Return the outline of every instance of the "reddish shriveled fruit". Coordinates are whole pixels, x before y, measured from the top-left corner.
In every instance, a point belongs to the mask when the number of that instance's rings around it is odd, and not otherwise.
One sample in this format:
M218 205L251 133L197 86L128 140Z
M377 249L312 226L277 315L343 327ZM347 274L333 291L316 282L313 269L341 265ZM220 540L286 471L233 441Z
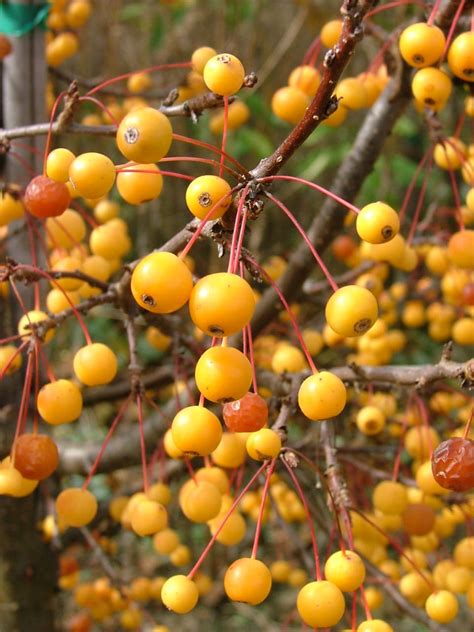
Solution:
M260 395L248 391L241 399L226 403L223 407L223 416L225 424L230 431L237 432L254 432L264 427L268 420L268 408L266 403Z
M463 289L462 300L462 304L470 306L474 306L474 282L471 282L466 284Z
M431 460L431 464L433 475L436 481L441 487L454 491L464 492L474 488L474 441L460 437L453 437L439 444L433 453Z
M71 199L69 191L65 184L61 182L56 182L47 176L41 175L31 180L26 189L24 196L24 204L28 211L33 215L41 218L59 216L68 208Z
M410 535L419 536L425 535L431 531L435 523L436 515L433 509L429 505L422 503L409 504L402 515L402 522L405 532Z
M49 436L37 434L22 434L16 441L14 445L14 463L15 467L23 477L32 480L42 480L50 476L58 466L59 458L57 446Z

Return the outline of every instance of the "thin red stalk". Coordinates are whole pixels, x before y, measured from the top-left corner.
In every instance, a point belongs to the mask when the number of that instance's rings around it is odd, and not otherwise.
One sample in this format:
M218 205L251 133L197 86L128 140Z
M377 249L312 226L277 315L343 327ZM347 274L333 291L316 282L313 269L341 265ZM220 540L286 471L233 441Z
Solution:
M336 194L321 186L302 178L293 176L281 175L274 175L258 179L260 182L264 182L278 180L286 180L298 182L316 190L333 199L340 204L344 206L353 212L357 214L361 211L359 208L347 201L342 198Z
M311 43L306 51L301 64L305 65L309 64L310 61L312 57L314 50L321 46L321 41L320 36L317 36Z
M263 463L235 499L223 518L220 524L193 567L187 576L191 580L203 562L230 516L238 505L245 494L251 487L263 470L267 467L267 463Z
M431 26L432 26L437 13L442 2L442 0L436 0L431 11L429 16L427 20L427 24Z
M303 352L313 373L317 373L318 371L304 341L302 334L295 317L289 305L280 289L277 285L266 272L254 259L247 255L249 260L267 280L276 292L288 315Z
M56 378L54 374L45 352L41 344L38 348L39 350L39 354L41 355L41 359L46 371L47 376L50 381L51 382L55 382Z
M312 254L333 290L335 292L339 289L334 279L306 233L296 218L283 203L270 193L266 193L267 197L273 201L285 214L289 218L300 234L310 250Z
M191 479L192 479L195 484L198 485L198 482L196 478L193 466L192 466L190 458L186 455L184 455L183 460L185 464Z
M465 227L461 209L461 201L459 193L459 189L457 184L456 177L453 170L449 168L448 172L449 174L451 187L453 194L456 210L455 215L459 225L460 230L464 230Z
M309 529L312 543L315 565L315 577L319 582L322 578L321 568L318 545L314 526L309 509L309 507L305 495L297 478L291 467L289 465L284 458L282 460L290 476L299 496L304 508Z
M141 456L143 477L143 484L145 493L147 493L149 488L147 468L146 448L145 441L144 430L143 415L142 398L140 393L137 393L136 397L137 411L139 429L140 441Z
M464 109L459 118L453 135L455 139L456 138L459 138L460 134L461 134L462 128L464 125L466 115L466 111ZM451 143L452 146L457 148L454 143Z
M407 4L411 4L422 7L425 7L425 3L419 0L396 0L396 1L385 4L372 10L366 14L366 18L373 16L383 11Z
M37 267L38 265L37 253L35 241L33 235L31 223L32 221L31 217L27 213L26 218L26 222L28 235L29 249L30 247L32 266ZM39 283L34 283L34 307L37 311L40 306L40 288Z
M236 191L238 187L235 187L223 196L213 205L201 222L197 228L189 241L179 255L182 260L190 251L202 232L206 224L210 219L216 209L221 203L224 200L230 196Z
M76 204L72 204L72 206L82 217L92 228L97 228L100 224L95 219L95 218L82 208L80 204L74 203Z
M157 411L162 418L162 419L168 423L169 423L169 420L165 414L160 406L150 397L146 395L146 400L149 405Z
M38 409L36 405L37 399L38 401L39 385L40 372L39 369L39 351L40 343L36 338L34 349L34 378L35 376L34 385L34 401L35 403L33 415L33 432L36 433L38 432L39 417L38 413Z
M407 189L400 209L399 216L401 222L404 218L408 205L410 199L418 178L419 174L423 168L427 160L431 157L433 149L432 144L426 152L422 158L418 165Z
M234 252L233 268L232 270L234 274L237 272L245 234L246 225L248 217L248 213L247 213L246 209L243 209L241 220L241 225L238 239L236 248ZM246 193L245 191L243 196L244 198Z
M194 177L188 175L175 172L165 171L161 170L157 171L142 169L119 168L115 170L118 173L141 173L150 174L158 176L158 175L165 176L169 176L190 181L194 180Z
M95 93L108 86L123 80L127 79L132 75L136 74L136 71L132 71L112 78L102 82L86 93L86 96L89 96ZM191 62L179 62L177 63L163 64L149 67L139 72L148 73L177 68L189 68L192 66Z
M29 175L33 177L36 176L36 172L25 158L24 158L18 153L14 151L10 150L8 153L10 157L15 158L20 165L29 173Z
M463 433L463 439L468 439L471 427L472 421L474 414L474 408L473 408L470 415Z
M13 446L20 435L23 419L27 415L29 397L30 397L31 378L33 367L33 360L32 347L30 346L28 353L28 357L21 399L19 408L15 433L12 446Z
M251 326L252 325L248 324L245 329L246 330L248 345L248 355L252 370L252 382L254 393L257 394L258 392L257 381L257 377L254 356L253 344L252 337Z
M418 198L417 203L411 224L409 232L406 243L410 245L415 235L416 230L418 223L421 211L425 198L426 189L428 184L428 180L431 172L432 164L432 157L430 156L426 170L423 179Z
M351 628L352 632L356 632L357 620L357 591L354 591L352 595L351 619Z
M11 146L28 152L35 155L41 156L43 155L41 151L37 148L29 144L24 143L20 142L17 140L12 140L11 142Z
M177 141L184 142L193 145L201 147L219 155L219 156L223 153L222 150L214 145L192 138L179 134L173 133L173 139ZM224 157L237 167L240 171L246 175L248 175L248 173L244 166L231 156L224 152Z
M221 154L220 163L219 176L222 177L224 168L225 158L225 152L227 140L228 125L229 103L229 97L224 95L223 126L221 148Z
M239 223L245 221L243 215L243 210L249 187L249 185L246 185L240 196L236 214L230 250L228 268L228 272L236 272L239 257L238 256L237 246L239 239Z
M119 123L119 122L107 107L100 100L90 96L86 96L79 97L79 102L91 102L96 105L104 112L108 115L110 119L117 128Z
M360 589L361 599L365 613L366 619L368 620L372 620L372 614L369 607L366 596L364 586L361 586Z
M50 153L50 149L52 137L52 131L54 119L56 115L59 105L66 93L64 90L58 96L55 101L51 110L50 119L49 123L50 123L47 137L45 147L43 158L43 175L46 175L46 165L48 154Z
M457 24L460 17L464 8L465 0L461 0L461 1L454 16L447 36L444 50L441 58L440 63L442 63L447 53L454 35ZM439 3L443 0L437 0L434 9ZM427 23L431 24L430 22Z
M262 495L256 526L253 546L251 554L251 559L256 559L257 557L259 541L262 528L263 518L265 509L266 499L267 499L270 482L271 477L276 464L276 458L273 458L268 468L264 485Z
M0 340L0 344L7 344L11 342L17 341L23 339L24 336L19 334L17 334L1 339Z
M218 170L222 165L217 161L211 159L205 158L185 156L168 156L161 159L158 163L167 162L193 162L207 164L217 168ZM222 167L225 170L230 174L238 178L240 174L231 168L224 164Z
M88 474L82 486L83 490L87 489L93 477L104 454L108 444L120 421L131 399L131 395L129 395L126 400L122 403L116 416L112 422L105 438L93 464L90 469Z
M318 37L313 48L313 50L308 60L308 64L312 66L315 66L317 60L320 52L321 50L321 42L320 37Z

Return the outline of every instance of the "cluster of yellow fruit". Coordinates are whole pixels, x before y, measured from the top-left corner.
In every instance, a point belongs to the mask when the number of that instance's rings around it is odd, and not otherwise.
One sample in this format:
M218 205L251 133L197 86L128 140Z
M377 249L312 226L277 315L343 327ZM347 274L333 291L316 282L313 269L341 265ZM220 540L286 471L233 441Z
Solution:
M289 76L287 86L281 88L273 95L271 105L273 113L279 118L294 126L302 119L311 100L315 95L320 84L321 78L319 71L312 64L304 63L293 70ZM385 65L382 64L376 71L369 71L362 73L356 77L349 77L340 81L336 87L334 93L341 101L335 111L322 124L332 127L337 127L345 121L350 110L357 110L371 107L375 102L385 87L389 79ZM328 48L332 48L338 42L342 29L342 22L338 20L333 20L323 25L320 36L322 43Z
M52 0L50 11L47 20L48 31L46 37L46 57L48 65L54 67L58 66L76 54L79 48L79 41L76 32L86 24L92 12L92 8L90 0Z
M447 45L445 35L441 29L432 24L421 22L409 26L401 34L399 44L400 52L405 61L411 66L418 69L412 80L412 90L418 107L422 110L426 108L438 111L444 108L450 97L453 85L450 75L444 70L438 67L443 61ZM474 78L474 32L463 32L455 37L449 45L447 53L447 61L450 72L457 78L465 82L472 82Z

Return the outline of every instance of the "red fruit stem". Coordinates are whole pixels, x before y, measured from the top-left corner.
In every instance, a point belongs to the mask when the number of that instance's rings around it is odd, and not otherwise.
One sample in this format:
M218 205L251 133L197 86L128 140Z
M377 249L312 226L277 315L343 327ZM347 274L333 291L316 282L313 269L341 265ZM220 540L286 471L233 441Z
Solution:
M87 477L82 486L83 490L87 489L91 481L104 454L108 444L120 421L131 399L131 395L129 395L120 407L116 416L112 422L95 460L88 473Z
M0 340L0 344L7 344L11 342L17 341L23 338L23 336L19 334L17 334L1 339Z
M224 103L223 120L223 126L221 148L221 154L220 163L219 176L222 177L224 168L225 158L225 152L227 140L228 124L229 102L229 97L224 95L223 99Z
M179 173L159 170L159 171L150 170L144 169L117 168L115 173L142 173L156 175L169 176L178 178L190 181L194 180L195 177Z
M165 414L160 406L150 397L146 395L145 394L147 403L150 405L156 410L163 420L169 424L169 420L167 416Z
M431 26L434 24L434 20L442 2L442 0L436 0L431 11L429 16L427 20L427 24Z
M41 151L35 147L31 145L26 143L20 142L18 140L14 140L12 141L11 142L11 146L28 152L28 153L33 154L38 156L42 156L43 155Z
M249 175L247 171L244 166L240 164L237 160L214 145L192 138L179 134L173 133L172 137L174 140L187 143L193 145L206 149L220 156L223 154L226 160L227 160L233 164L244 174Z
M257 557L259 540L262 528L263 519L268 492L270 483L270 479L275 468L276 462L276 458L271 460L271 461L267 470L266 477L263 489L262 494L256 526L253 546L251 554L251 559L256 559Z
M229 273L233 272L234 262L234 253L236 249L236 245L238 240L238 236L244 201L243 195L240 196L238 204L235 217L231 243L229 251L228 272Z
M28 237L29 248L31 253L31 261L33 266L37 267L38 263L36 247L31 224L32 220L28 213L26 216L26 222ZM34 283L34 309L38 310L39 309L41 297L40 296L40 288L39 283Z
M42 346L43 345L38 345L39 353L41 356L41 360L45 368L46 373L48 378L51 382L55 382L56 378L51 367L46 354Z
M277 285L266 272L263 267L258 264L253 258L247 255L248 260L253 264L266 279L276 292L288 315L303 352L310 367L313 373L317 373L318 371L305 343L302 334L295 317L289 305L280 289Z
M352 632L356 632L357 622L357 591L354 591L352 595L351 619L351 628Z
M362 585L360 588L361 601L365 612L366 620L372 620L372 616L366 597L364 586Z
M407 239L407 244L410 245L415 235L422 207L424 202L426 190L428 182L432 167L432 156L430 155L420 190L414 214L412 220L409 232Z
M305 179L299 177L283 175L275 175L257 179L260 182L279 180L286 180L298 182L316 190L333 199L340 204L344 206L356 214L360 212L359 208L334 193L323 187Z
M239 235L236 248L234 252L234 255L232 273L236 274L240 259L243 243L245 236L245 232L248 215L247 211L242 204L242 210L241 223ZM247 192L247 186L242 195L242 200L244 200L246 196Z
M316 63L320 52L321 50L321 42L320 37L316 37L315 44L312 51L311 55L310 55L308 60L308 64L314 67Z
M185 464L191 479L192 479L196 486L197 484L198 486L198 481L196 478L193 466L192 465L190 458L186 455L184 455L183 460Z
M219 169L221 166L219 162L211 159L205 158L186 156L167 156L158 161L159 164L163 162L191 162L207 164ZM224 164L223 169L227 171L231 175L237 178L241 175L231 168Z
M415 171L408 187L405 194L400 210L399 214L400 222L403 220L406 213L409 201L413 192L415 186L417 182L418 176L425 164L428 159L431 158L433 150L433 145L431 145L426 152L419 163Z
M223 518L220 524L193 567L187 576L191 580L205 559L227 521L230 516L238 505L245 494L250 488L267 465L267 463L263 463L235 499Z
M320 48L321 44L321 39L319 35L311 42L311 43L307 49L303 57L302 61L302 65L307 65L309 64L315 50L315 49Z
M315 577L318 582L322 579L321 566L320 561L319 552L315 530L306 498L301 486L294 472L285 459L281 459L287 470L297 491L304 508L309 529L312 543L315 565Z
M464 222L461 209L461 202L458 185L454 171L450 168L448 171L450 179L450 182L455 204L456 211L455 216L459 226L460 230L465 230Z
M41 346L38 340L35 340L34 353L34 402L38 402L39 384L40 375L39 364L39 347ZM38 432L39 418L38 409L36 405L35 405L33 415L33 431L35 434Z
M294 225L304 240L333 290L335 293L339 288L335 281L316 249L315 249L308 236L296 218L283 203L270 193L266 193L267 197L271 199L287 216Z
M254 356L253 343L252 337L251 326L252 325L248 324L245 329L246 331L248 343L248 355L252 370L252 380L253 390L256 395L258 393L257 378Z
M131 76L137 74L137 71L134 71L126 73L114 77L102 82L86 93L86 96L89 96L108 86L123 80L127 79ZM190 68L193 64L190 62L178 62L176 63L162 64L149 67L138 72L142 73L148 73L178 68Z
M445 47L441 58L439 63L442 63L447 53L455 32L458 21L462 13L465 4L465 0L461 0L457 10L452 21L446 40ZM441 0L437 0L435 7L441 2Z
M57 97L55 101L51 110L48 133L46 141L45 148L43 156L43 175L46 175L46 164L47 158L50 152L50 148L51 144L53 123L60 103L66 94L63 90Z
M366 14L366 18L368 18L386 10L391 9L408 4L424 7L426 6L425 3L420 0L397 0L383 5L376 8L372 10Z
M91 102L99 107L99 109L106 113L109 117L115 126L118 128L119 122L116 118L106 106L98 99L87 95L79 98L78 101L81 102Z
M9 150L8 154L10 155L8 156L15 158L20 165L28 172L31 177L35 177L37 175L35 170L32 167L29 162L18 153L14 151L10 150Z
M458 139L460 135L465 122L466 114L465 108L459 117L459 118L457 122L453 136ZM459 151L459 149L453 143L449 143L456 149L454 150Z
M82 205L75 203L71 203L71 207L78 212L81 216L93 229L99 226L100 225L98 221L85 210L80 206ZM85 247L81 244L81 245L84 249L84 251L86 251Z
M144 492L147 493L149 489L148 475L147 468L146 448L144 431L143 414L142 398L140 393L136 393L136 399L138 422L139 427L140 443L141 456L143 479L143 484Z
M182 260L190 251L194 244L197 240L202 232L206 224L210 219L212 215L218 206L226 199L230 196L236 191L238 187L235 187L232 189L218 200L211 208L201 222L197 228L189 241L179 255Z
M463 434L463 439L468 440L472 422L472 421L474 414L474 407L471 411L470 415L465 427Z
M13 447L21 433L21 429L23 424L23 417L26 416L28 408L28 402L30 397L31 377L33 366L33 362L32 347L30 346L28 353L28 357L21 399L18 414L14 438L12 444ZM12 463L14 466L14 453L13 451Z

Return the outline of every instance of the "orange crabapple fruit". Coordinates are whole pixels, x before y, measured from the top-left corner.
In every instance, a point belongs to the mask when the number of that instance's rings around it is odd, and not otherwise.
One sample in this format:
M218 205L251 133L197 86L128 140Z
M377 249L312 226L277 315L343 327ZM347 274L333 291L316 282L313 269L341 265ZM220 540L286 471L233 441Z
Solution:
M327 560L324 569L326 579L336 585L342 592L352 592L358 589L364 582L366 573L364 563L358 554L350 550L338 551L332 554Z
M13 457L15 467L24 478L31 480L42 480L49 477L57 468L59 461L59 456L57 447L54 441L48 435L34 434L23 434L16 439L13 446Z
M81 527L90 523L96 515L98 506L97 501L93 494L88 489L72 488L65 488L58 496L56 500L56 509L58 517L66 525L72 527Z
M433 156L436 165L442 169L447 170L456 170L461 167L467 156L467 149L464 143L459 139L455 137L449 137L440 142L435 145Z
M341 619L345 610L345 603L343 595L340 589L332 582L324 580L317 580L309 583L303 586L300 590L297 597L297 610L304 623L312 628L322 628L331 627L337 624Z
M203 175L195 178L188 186L186 192L186 203L189 210L194 216L203 220L214 206L216 208L208 219L216 219L222 217L227 210L232 200L230 185L223 178L213 175Z
M195 377L197 388L204 397L210 401L218 403L224 403L242 398L248 392L252 379L252 370L250 362L242 352L232 347L216 346L208 349L200 356L195 368Z
M154 313L171 313L181 308L189 299L193 286L192 274L182 259L171 253L165 252L152 252L141 260L133 271L131 279L131 291L136 301L142 308Z
M23 199L24 204L27 210L33 215L40 218L54 217L60 215L68 208L71 198L68 188L64 183L56 181L45 175L40 175L32 179L27 186L25 192Z
M209 60L217 55L217 51L213 48L208 46L203 46L194 50L191 57L191 61L193 70L201 74L202 74L206 65Z
M400 221L398 215L394 209L388 205L382 202L377 202L366 205L362 208L357 216L356 223L357 233L361 239L372 244L377 244L389 241L398 233L400 226Z
M448 244L448 252L450 260L455 266L466 269L474 270L474 230L465 229L455 232L450 238Z
M37 403L38 411L43 420L52 425L58 425L72 422L80 417L82 410L82 395L79 389L75 383L66 379L60 379L44 385L38 392Z
M260 461L276 458L280 452L282 444L280 436L276 431L268 428L263 428L255 432L252 432L248 437L246 444L247 452L251 458Z
M5 345L0 347L0 376L6 375L10 375L14 373L20 369L22 364L22 357L21 353L17 353L17 348L12 345Z
M102 343L91 343L81 348L75 353L73 361L73 367L76 377L84 384L88 386L96 386L110 383L115 377L117 370L117 358L113 351L106 345Z
M221 441L216 449L212 454L213 463L223 468L235 468L241 465L245 460L246 454L245 443L238 434L236 434L229 432L224 432Z
M318 421L327 419L339 415L343 410L346 404L347 398L347 391L342 381L333 373L326 371L321 371L305 379L300 386L298 394L298 403L301 410L306 417L313 421Z
M448 100L452 90L452 81L448 75L440 69L432 67L427 67L417 71L412 81L412 92L417 102L436 111L442 109Z
M378 308L377 301L373 294L368 289L354 285L349 285L340 288L332 294L326 305L325 313L327 322L335 332L344 337L360 336L369 330L378 318Z
M132 205L137 205L157 199L161 193L163 186L163 179L159 168L153 163L131 163L118 172L117 177L117 189L121 197L128 203Z
M226 403L223 407L223 416L224 422L228 429L233 432L254 432L261 429L267 424L268 418L268 407L264 399L258 393L247 392L243 397L237 400Z
M455 76L467 82L474 82L474 31L459 34L452 42L449 48L447 61L450 69Z
M117 130L116 139L118 149L128 160L137 163L155 163L162 159L168 152L171 145L173 132L171 124L168 118L158 110L150 107L134 109L123 118Z
M69 180L76 192L84 198L97 199L107 195L113 186L116 178L115 166L111 160L103 154L95 152L89 152L78 155L71 163L69 169Z
M310 102L310 97L302 90L293 86L286 86L277 90L273 95L271 105L273 113L279 118L290 124L295 125L302 119Z
M269 569L264 563L257 559L253 558L240 558L232 563L227 569L224 578L224 588L229 600L246 603L252 605L257 605L261 603L266 599L270 592L272 584L272 577Z
M222 501L222 495L216 485L204 480L194 482L191 478L181 490L180 499L180 505L183 512L187 518L193 522L200 523L204 523L216 517L220 512Z
M138 501L131 516L131 528L137 535L142 536L152 535L166 528L168 523L168 516L166 508L159 502L145 498Z
M65 183L69 180L69 169L71 164L75 158L75 154L66 148L61 147L51 151L48 155L46 162L46 175L54 181Z
M293 69L288 79L288 86L296 88L302 91L310 97L314 96L317 90L321 80L320 74L318 70L312 66L308 65L301 65Z
M180 410L175 416L171 425L171 429L173 440L177 447L184 453L191 456L204 456L208 455L216 449L220 442L222 435L222 429L221 424L216 415L209 410L201 406L190 406Z
M245 71L243 66L239 59L232 54L224 53L220 53L208 59L202 71L205 83L209 90L222 96L229 96L234 94L239 91L243 84L245 76Z
M193 610L197 603L199 598L199 594L198 589L194 581L185 575L175 575L166 580L161 591L161 599L166 608L178 614L186 614Z
M444 33L439 27L422 22L413 24L404 29L400 37L399 44L400 53L405 61L412 67L421 68L434 65L441 57L444 51L446 41Z
M386 622L380 619L371 619L360 623L357 628L357 632L394 632L393 628Z
M48 315L44 312L40 310L31 310L21 317L18 323L18 332L20 336L31 336L35 328L30 325L41 325L42 321L48 321ZM44 335L44 341L47 342L51 340L54 336L54 328L49 328Z
M451 592L447 590L438 590L430 595L426 600L425 607L426 612L431 619L439 623L448 623L455 619L458 613L459 607L459 603L455 595Z
M255 299L253 290L246 280L235 274L222 272L208 275L200 279L195 285L189 298L189 310L192 321L200 330L212 336L225 337L238 332L250 322L255 309Z
M0 227L6 226L13 221L22 218L24 214L24 207L16 191L0 191Z
M336 44L338 40L341 35L343 27L343 23L341 19L337 19L326 22L323 26L320 35L322 43L328 48L332 48Z

